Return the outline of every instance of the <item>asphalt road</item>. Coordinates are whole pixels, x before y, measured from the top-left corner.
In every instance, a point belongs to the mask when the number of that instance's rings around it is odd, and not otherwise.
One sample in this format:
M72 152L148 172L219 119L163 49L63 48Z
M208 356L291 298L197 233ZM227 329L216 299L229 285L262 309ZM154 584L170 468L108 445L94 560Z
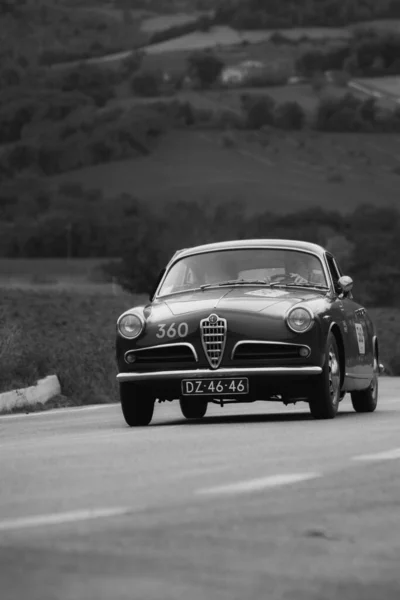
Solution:
M207 418L194 423L181 419L178 403L158 405L152 427L131 430L125 426L118 406L97 407L0 418L0 600L255 600L399 600L400 592L400 379L380 378L381 401L375 414L357 415L346 398L335 421L312 421L306 407L259 403L248 406L212 407Z

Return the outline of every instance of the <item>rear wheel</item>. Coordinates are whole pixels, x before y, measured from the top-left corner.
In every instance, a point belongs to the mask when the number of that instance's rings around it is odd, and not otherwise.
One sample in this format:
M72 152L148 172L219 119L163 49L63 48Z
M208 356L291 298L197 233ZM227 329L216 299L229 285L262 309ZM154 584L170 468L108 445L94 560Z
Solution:
M377 406L378 398L378 381L379 365L375 352L374 359L374 375L369 387L363 390L353 391L351 394L351 399L354 410L359 413L374 412Z
M326 358L322 375L318 378L319 380L311 392L311 396L309 401L310 411L312 415L315 419L334 419L337 413L341 395L341 372L338 347L334 336L331 332L328 336L326 348Z
M184 417L188 419L199 419L205 416L208 406L208 402L202 398L180 398L180 405L181 411Z
M124 382L120 384L120 398L122 411L125 421L130 427L145 426L149 425L153 416L155 400L150 398L147 391L141 386L136 383Z

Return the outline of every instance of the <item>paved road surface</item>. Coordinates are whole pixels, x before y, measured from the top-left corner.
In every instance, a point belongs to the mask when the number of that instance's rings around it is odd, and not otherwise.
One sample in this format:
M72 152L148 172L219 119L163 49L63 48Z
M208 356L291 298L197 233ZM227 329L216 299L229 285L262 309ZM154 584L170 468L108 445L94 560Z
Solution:
M153 426L135 430L125 427L118 405L0 418L0 600L334 600L399 600L400 588L400 379L381 378L381 401L377 413L357 416L346 398L335 421L313 421L303 406L286 408L275 403L221 408L213 406L203 422L182 421L177 404L159 405Z

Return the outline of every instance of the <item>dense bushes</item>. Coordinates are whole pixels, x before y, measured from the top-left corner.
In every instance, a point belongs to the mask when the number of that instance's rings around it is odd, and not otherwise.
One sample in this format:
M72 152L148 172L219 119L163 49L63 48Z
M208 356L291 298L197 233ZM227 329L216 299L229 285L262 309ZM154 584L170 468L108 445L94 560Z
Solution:
M114 86L117 81L118 73L106 67L86 64L83 63L77 66L53 71L47 77L45 82L48 87L54 88L62 92L80 92L93 100L97 107L103 107L110 99L114 97Z
M252 130L258 130L265 126L272 126L280 129L293 130L298 130L302 128L306 120L306 116L304 111L300 104L294 101L289 101L277 104L274 99L267 95L257 95L245 94L241 96L242 109L246 116L246 128Z
M19 8L7 14L8 24L4 31L9 30L12 34L9 40L9 45L19 46L20 40L24 39L24 47L30 47L32 52L38 55L39 63L46 66L58 63L77 61L92 57L99 56L143 45L147 40L148 36L140 31L138 23L133 22L124 22L118 19L110 18L99 11L93 10L87 10L88 6L83 6L72 8L68 2L50 2L46 0L28 0L20 4Z
M355 76L364 76L395 75L400 73L400 35L396 33L379 33L373 30L360 30L350 42L325 50L309 50L297 59L296 68L299 73L308 76L320 72L331 70L344 70Z
M351 56L351 49L349 44L345 44L328 50L318 50L316 49L310 50L302 54L296 61L295 65L298 72L304 76L308 77L316 73L321 73L332 70L334 71L343 70L345 61Z
M74 112L81 108L89 106L93 104L88 96L78 92L67 92L62 94L55 90L19 90L19 92L9 93L6 91L0 95L0 138L3 143L15 142L19 140L23 137L25 128L30 125L35 124L40 125L44 122L56 122L64 119Z
M200 87L205 88L209 87L216 82L223 69L224 64L215 54L209 51L199 51L191 54L188 58L188 72L198 83Z
M70 170L129 157L147 154L152 150L154 138L163 133L168 124L165 118L154 109L146 107L135 107L127 112L117 109L98 114L89 113L73 114L62 122L51 127L40 137L28 138L12 146L4 148L0 155L0 175L10 178L26 170L46 175L53 175ZM39 128L43 133L43 122Z
M380 109L374 97L362 100L349 93L340 97L336 96L325 96L320 99L314 112L307 114L299 103L292 101L277 103L270 95L250 94L244 94L241 98L246 128L256 130L266 126L271 126L282 129L292 130L301 129L306 125L319 131L336 132L351 132L380 133L391 132L395 133L400 131L400 108L384 111Z
M305 113L301 106L296 101L288 101L280 104L276 107L274 117L274 125L279 128L290 130L301 130L305 121Z
M132 79L131 86L134 93L139 96L148 97L155 97L161 95L162 82L162 78L160 73L152 71L143 71L145 70L137 72Z
M321 100L318 106L315 117L314 126L317 130L323 131L342 132L391 132L395 133L400 131L400 109L398 108L390 112L385 112L379 111L375 98L369 98L365 100L361 100L350 94L347 94L340 98L325 98Z
M106 68L87 65L80 66L45 73L39 72L36 81L26 80L24 85L4 89L0 93L0 139L2 143L16 142L23 137L23 130L29 125L35 125L38 132L43 121L45 130L47 122L60 122L79 109L91 107L93 114L96 108L103 107L114 95L114 86L118 77L118 73Z

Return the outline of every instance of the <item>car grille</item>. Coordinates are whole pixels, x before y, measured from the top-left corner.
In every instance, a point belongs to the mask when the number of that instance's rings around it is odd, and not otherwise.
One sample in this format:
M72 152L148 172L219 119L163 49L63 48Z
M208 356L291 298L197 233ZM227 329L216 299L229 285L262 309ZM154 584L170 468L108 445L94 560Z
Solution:
M227 326L227 322L226 320L215 315L211 315L208 318L201 320L200 324L202 344L209 363L212 368L217 368L220 364L222 359L226 341Z
M135 356L134 364L176 363L184 362L195 363L196 361L196 355L194 350L191 346L177 343L163 346L140 349L127 353Z
M237 346L233 355L233 360L259 360L266 359L264 360L279 359L295 359L301 357L300 350L303 346L291 344L259 343L243 343Z

